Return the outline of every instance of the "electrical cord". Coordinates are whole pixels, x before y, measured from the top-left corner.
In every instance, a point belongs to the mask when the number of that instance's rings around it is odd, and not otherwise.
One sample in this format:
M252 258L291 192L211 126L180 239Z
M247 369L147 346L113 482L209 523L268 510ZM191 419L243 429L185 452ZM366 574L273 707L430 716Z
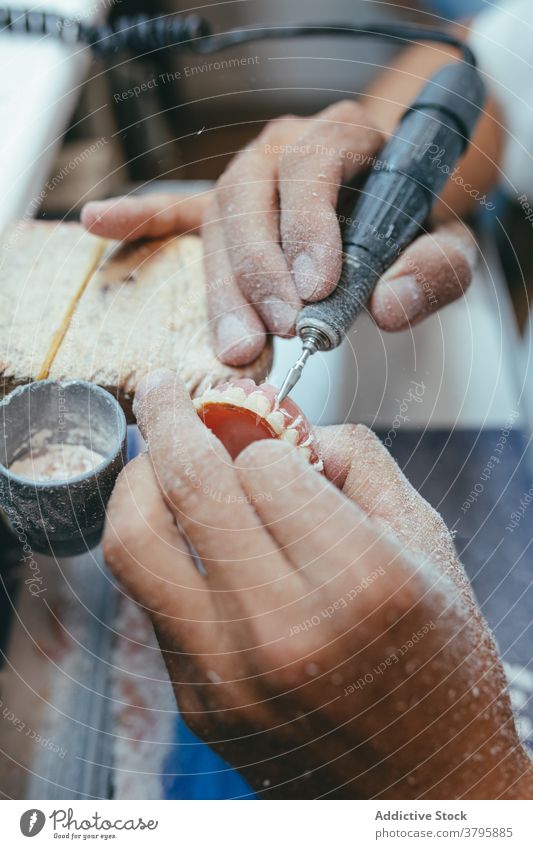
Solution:
M196 15L134 16L117 18L114 22L97 25L87 25L50 12L0 7L0 31L55 37L69 44L86 44L97 57L107 59L123 52L139 56L159 50L187 50L198 55L215 53L256 41L318 36L363 37L401 43L420 42L436 42L457 48L467 63L475 67L475 57L468 45L450 33L432 28L400 24L369 24L363 25L331 23L278 26L252 26L214 34L207 20Z

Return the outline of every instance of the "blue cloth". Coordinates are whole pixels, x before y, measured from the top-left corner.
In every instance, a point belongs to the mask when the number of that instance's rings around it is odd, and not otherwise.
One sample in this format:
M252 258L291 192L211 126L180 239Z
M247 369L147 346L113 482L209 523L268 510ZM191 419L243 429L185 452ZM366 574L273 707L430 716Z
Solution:
M255 795L245 780L187 728L182 719L178 717L176 727L174 743L165 763L165 777L163 783L164 799L197 799L208 800L255 799Z

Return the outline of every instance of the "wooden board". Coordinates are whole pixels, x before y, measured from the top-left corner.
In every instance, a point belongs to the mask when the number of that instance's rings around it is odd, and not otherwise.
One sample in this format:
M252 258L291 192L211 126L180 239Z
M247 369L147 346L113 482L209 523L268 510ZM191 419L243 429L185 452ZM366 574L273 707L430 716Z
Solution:
M0 245L0 367L7 391L14 385L46 376L50 362L64 334L75 299L98 263L104 245L102 241L86 234L78 225L57 225L21 222L6 234Z
M5 236L0 248L0 362L4 395L18 384L48 377L59 380L84 379L101 385L117 396L131 421L131 404L137 383L149 371L162 367L174 369L183 377L192 395L206 387L234 376L264 379L271 365L270 347L252 364L242 369L229 368L217 359L210 345L200 239L196 237L177 237L125 245L102 240L85 233L80 225L37 222L20 224Z

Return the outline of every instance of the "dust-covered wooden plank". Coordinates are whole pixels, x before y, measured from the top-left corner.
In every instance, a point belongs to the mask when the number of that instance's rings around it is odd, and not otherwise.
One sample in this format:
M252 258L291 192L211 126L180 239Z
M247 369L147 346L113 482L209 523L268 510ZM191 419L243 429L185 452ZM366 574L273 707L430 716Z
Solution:
M7 392L17 384L44 377L66 330L71 312L82 289L95 268L104 245L103 241L86 233L78 224L20 222L0 238L0 370L2 392Z
M241 369L226 367L216 357L210 344L200 238L190 236L149 241L128 245L118 245L93 276L83 293L61 346L50 370L50 377L57 379L80 378L97 383L115 394L129 414L136 385L145 374L156 368L165 367L178 370L192 394L206 386L236 376L265 377L270 366L271 352L269 348L251 365Z

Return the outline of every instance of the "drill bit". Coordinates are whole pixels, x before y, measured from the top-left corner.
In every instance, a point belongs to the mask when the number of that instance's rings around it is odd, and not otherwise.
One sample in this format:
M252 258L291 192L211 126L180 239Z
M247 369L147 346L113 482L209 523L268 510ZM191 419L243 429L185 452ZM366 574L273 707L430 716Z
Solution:
M295 363L289 370L278 395L278 404L281 404L298 382L300 379L305 365L310 356L319 350L319 343L314 335L302 335L303 351Z

